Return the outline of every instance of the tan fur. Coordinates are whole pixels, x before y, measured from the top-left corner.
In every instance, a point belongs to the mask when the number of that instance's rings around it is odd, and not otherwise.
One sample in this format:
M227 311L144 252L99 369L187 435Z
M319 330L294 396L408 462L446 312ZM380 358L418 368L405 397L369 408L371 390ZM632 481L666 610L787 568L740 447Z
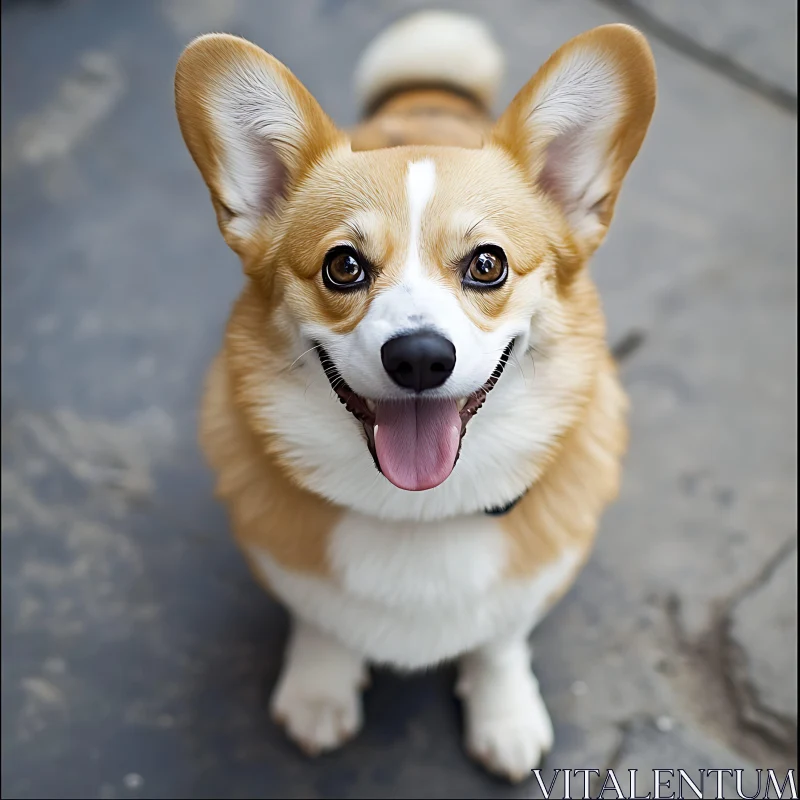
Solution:
M600 362L595 384L581 423L575 426L564 439L562 446L543 476L500 523L513 545L508 577L528 577L556 559L566 549L576 549L583 554L576 573L590 553L602 510L617 497L621 472L620 463L627 445L627 430L625 422L628 401L617 379L616 368L610 359L605 358ZM550 601L554 601L572 584L570 578Z
M231 315L225 344L210 372L201 423L201 445L218 476L217 493L230 507L236 539L244 546L259 545L288 569L325 574L327 537L342 512L316 495L283 449L264 411L271 391L280 391L280 380L288 380L288 334L281 321L284 309L298 318L316 320L342 334L354 329L367 310L372 296L397 280L405 255L409 224L402 179L409 160L436 154L438 187L421 236L439 280L457 285L455 263L486 236L500 243L508 254L514 278L496 293L477 295L464 292L460 302L471 319L485 331L499 324L519 300L518 287L538 268L557 283L566 318L558 322L575 353L576 391L569 428L543 462L530 465L536 484L501 525L513 544L512 577L529 576L557 557L562 548L580 546L587 555L602 509L615 495L627 436L624 421L626 401L604 342L604 326L598 298L584 266L600 240L577 243L556 208L535 190L535 176L521 170L521 164L538 164L541 156L518 138L521 117L541 85L571 47L596 44L613 52L626 87L630 105L613 143L616 174L612 190L603 202L603 223L610 223L621 180L640 146L653 106L635 95L651 85L652 61L638 34L620 32L621 26L609 26L590 32L556 53L520 93L495 126L478 105L444 90L428 89L397 93L350 134L351 147L288 69L253 45L221 36L190 47L180 63L176 85L178 115L186 142L209 187L223 236L241 257L249 281ZM292 201L279 206L248 241L232 235L218 182L219 146L207 114L207 87L220 79L221 73L242 61L259 64L276 74L298 103L312 136L293 154L289 166ZM364 250L379 272L370 291L333 296L321 284L320 267L326 250L340 239L354 240L353 226L364 233ZM456 229L447 209L456 201L470 210ZM455 156L462 148L474 151L473 174L464 172L464 162ZM359 191L347 177L355 162L359 166ZM378 220L369 210L377 205L385 215Z
M270 453L270 437L266 432L259 437L247 419L247 386L234 378L237 355L236 338L247 315L240 302L241 313L235 316L229 331L229 343L214 361L208 373L201 415L201 443L210 464L217 474L216 494L228 505L232 519L234 536L246 553L249 545L262 547L287 569L324 575L327 570L327 534L340 518L342 510L298 486L286 464L281 464L279 454Z

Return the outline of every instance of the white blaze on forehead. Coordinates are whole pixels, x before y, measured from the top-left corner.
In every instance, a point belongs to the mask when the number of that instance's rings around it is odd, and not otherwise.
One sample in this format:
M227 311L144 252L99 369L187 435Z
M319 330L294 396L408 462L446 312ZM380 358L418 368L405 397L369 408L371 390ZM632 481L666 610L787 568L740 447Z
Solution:
M434 162L430 158L417 162L409 162L406 180L406 184L409 207L409 244L406 267L407 271L419 273L421 268L420 238L423 213L434 193L436 175Z

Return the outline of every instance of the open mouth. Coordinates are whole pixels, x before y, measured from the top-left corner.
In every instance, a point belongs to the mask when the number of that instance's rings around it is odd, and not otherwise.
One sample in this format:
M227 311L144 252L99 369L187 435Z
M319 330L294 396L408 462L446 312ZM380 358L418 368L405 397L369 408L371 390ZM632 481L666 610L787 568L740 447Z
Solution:
M349 412L362 424L369 449L377 469L398 488L411 491L422 491L439 485L450 475L460 455L461 443L469 422L480 409L502 374L513 349L514 339L505 348L495 368L484 385L468 396L461 399L412 397L399 400L375 401L358 396L346 383L328 354L321 345L315 344L323 368L336 395Z

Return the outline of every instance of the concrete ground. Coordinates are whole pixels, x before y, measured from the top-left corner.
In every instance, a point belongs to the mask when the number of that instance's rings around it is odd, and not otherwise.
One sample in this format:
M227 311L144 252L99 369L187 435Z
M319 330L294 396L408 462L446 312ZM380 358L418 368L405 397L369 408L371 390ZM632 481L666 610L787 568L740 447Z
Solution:
M356 0L63 2L3 2L2 21L2 793L3 798L178 797L529 797L534 786L508 788L474 768L462 752L450 671L405 679L381 673L366 698L366 729L343 751L314 762L301 757L268 720L264 700L277 675L286 618L254 584L228 536L228 524L195 443L196 407L203 375L241 280L238 265L216 230L208 196L180 138L172 104L172 72L182 46L201 31L226 30L251 38L287 63L341 124L355 120L349 74L362 47L388 21L422 3ZM573 0L569 2L439 2L482 11L507 47L511 67L501 101L506 102L556 45L582 30L610 21L633 21L649 35L658 65L661 96L650 135L623 191L612 232L592 267L604 295L612 340L631 344L622 372L632 399L632 441L621 498L604 517L596 551L578 584L535 634L536 668L558 733L549 768L786 768L797 765L796 5L788 0L757 4L744 0Z

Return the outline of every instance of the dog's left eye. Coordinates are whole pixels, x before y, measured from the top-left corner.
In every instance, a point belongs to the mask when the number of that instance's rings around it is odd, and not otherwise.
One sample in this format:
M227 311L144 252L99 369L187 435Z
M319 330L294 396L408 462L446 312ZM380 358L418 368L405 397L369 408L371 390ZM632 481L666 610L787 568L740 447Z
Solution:
M486 247L475 252L472 257L463 279L464 285L476 288L493 288L498 287L504 283L507 277L508 271L507 261L504 253L500 248Z
M357 253L348 247L331 251L326 258L323 270L323 281L329 289L340 290L351 289L363 284L367 278L367 274Z

